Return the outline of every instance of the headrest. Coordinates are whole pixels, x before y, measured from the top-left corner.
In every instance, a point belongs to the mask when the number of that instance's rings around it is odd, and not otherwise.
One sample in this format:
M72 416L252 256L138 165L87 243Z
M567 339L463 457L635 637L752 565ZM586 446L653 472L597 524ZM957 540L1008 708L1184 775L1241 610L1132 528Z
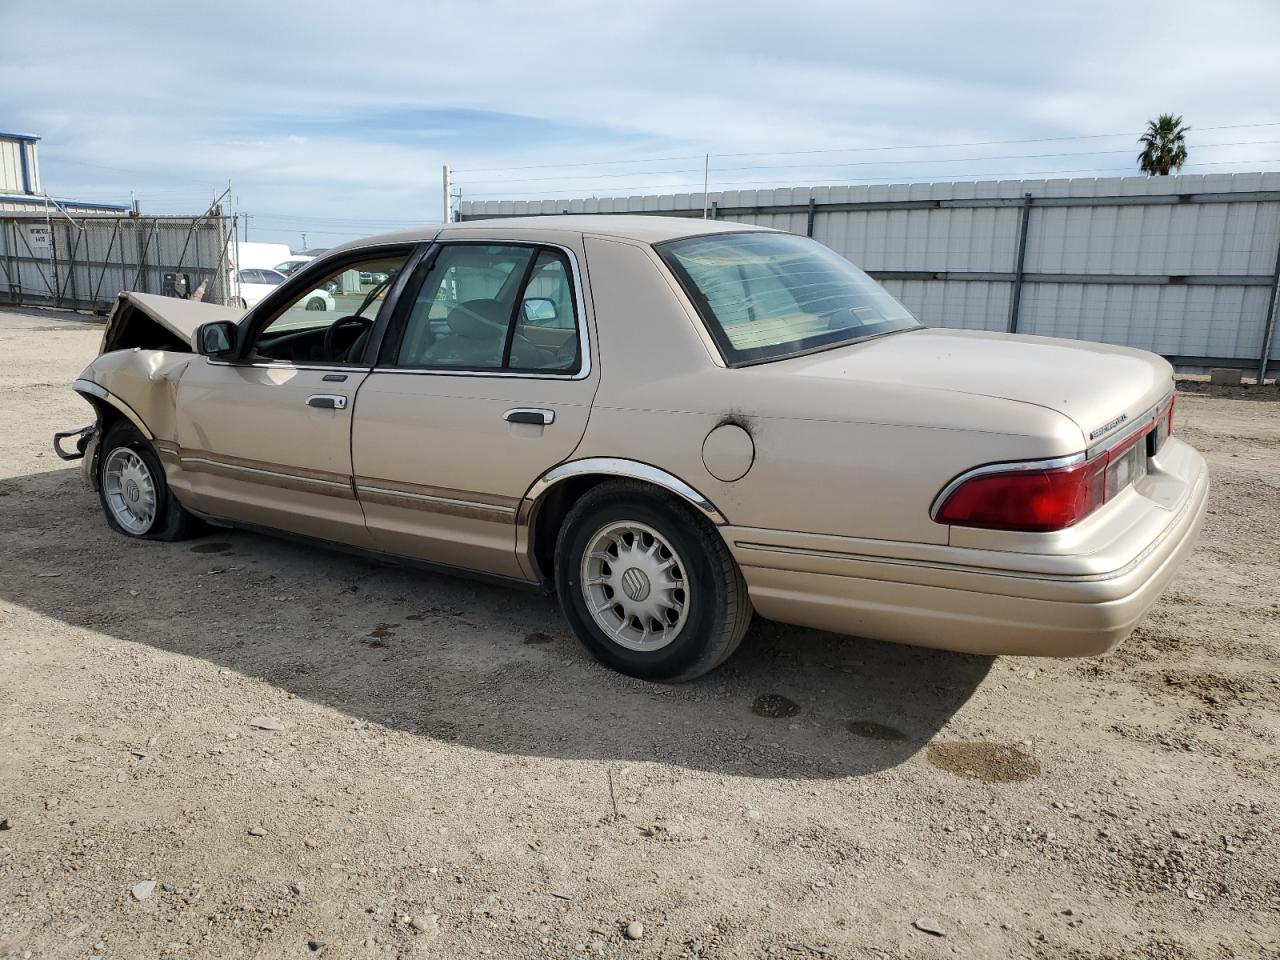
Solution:
M508 320L507 311L498 301L491 299L475 299L463 302L452 308L447 316L447 324L452 332L467 339L489 340L505 335Z

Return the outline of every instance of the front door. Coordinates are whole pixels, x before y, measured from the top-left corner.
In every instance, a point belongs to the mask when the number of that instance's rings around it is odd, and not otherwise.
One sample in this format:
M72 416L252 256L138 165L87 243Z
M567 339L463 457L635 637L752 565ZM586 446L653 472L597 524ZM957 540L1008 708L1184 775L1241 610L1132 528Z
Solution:
M309 270L281 289L282 302L251 323L241 363L196 358L178 381L176 470L171 481L185 503L215 517L256 524L347 544L367 545L369 539L352 480L350 446L353 405L357 391L368 376L370 340L392 284L409 253L401 249L315 271Z
M387 551L496 574L526 576L515 554L516 519L521 497L540 474L570 456L584 433L597 380L586 334L589 323L577 251L569 247L508 242L458 242L443 244L409 287L377 366L360 388L354 419L352 451L356 487L374 546Z

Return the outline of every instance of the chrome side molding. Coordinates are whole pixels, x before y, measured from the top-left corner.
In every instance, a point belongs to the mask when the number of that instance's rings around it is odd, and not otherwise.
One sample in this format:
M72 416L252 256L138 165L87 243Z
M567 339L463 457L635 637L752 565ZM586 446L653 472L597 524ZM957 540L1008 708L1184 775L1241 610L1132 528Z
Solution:
M550 469L531 485L523 499L521 517L527 520L532 513L534 506L549 489L569 477L593 474L600 474L641 480L663 488L682 498L718 526L726 525L728 521L710 501L697 490L673 474L649 464L622 458L599 457L566 462Z
M534 556L532 536L539 508L550 490L568 478L596 474L640 480L669 491L688 503L717 526L725 526L729 522L710 501L693 487L674 475L650 464L623 458L595 457L562 463L548 470L531 485L521 501L516 516L516 556L528 578L547 584L549 578Z

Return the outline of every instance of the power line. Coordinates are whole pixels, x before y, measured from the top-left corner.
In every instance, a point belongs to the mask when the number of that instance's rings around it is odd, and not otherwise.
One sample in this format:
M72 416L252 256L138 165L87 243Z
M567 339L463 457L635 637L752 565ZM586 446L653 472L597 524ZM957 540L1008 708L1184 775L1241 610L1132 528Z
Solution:
M831 167L875 167L929 164L964 163L1004 160L1125 155L1135 153L1132 147L1114 150L1082 151L1058 153L1021 154L949 158L858 161L837 161L823 163L745 165L733 167L712 167L715 171L725 172L779 169L815 169ZM666 170L629 171L620 173L574 175L574 180L625 178L640 173L647 175L687 174L702 172L700 167ZM564 176L471 180L469 184L492 184L550 182L565 180ZM1201 149L1235 146L1260 145L1275 145L1279 140L1265 140L1199 144L1189 144L1190 148ZM1252 162L1246 159L1239 162Z
M900 150L941 149L995 145L1005 145L1104 139L1124 136L1133 137L1132 130L1121 133L1095 134L954 143L931 143L927 144L815 149L794 151L769 151L711 154L711 158L729 158L767 156L787 156L838 153L852 153ZM453 170L454 173L498 172L638 163L667 162L702 159L704 154L669 157L583 161ZM1256 123L1221 125L1193 128L1202 131L1249 129L1280 126L1280 121Z
M839 148L795 151L723 154L717 155L724 157L779 156L844 152L863 152L905 149L918 149L949 148L1027 143L1036 143L1102 139L1133 135L1131 131L1122 133L1099 134L975 142L947 144L925 144L910 146L889 146L843 149ZM1205 127L1195 128L1202 131L1267 127L1280 126L1280 121L1273 122Z
M416 225L426 221L419 219L341 218L275 213L253 213L256 220L289 223L310 223L349 224L354 226L371 225Z
M1121 175L1134 173L1130 167L1109 167L1023 171L1010 171L952 174L946 182L974 179L1039 179L1067 174L1091 173ZM678 188L689 188L678 192L702 193L702 182L687 181L674 183L617 186L619 190L638 192L660 190L672 191ZM722 178L713 181L719 193L727 187L770 186L783 188L806 185L780 184L775 180L734 181ZM1204 161L1188 164L1184 166L1235 165L1245 163L1268 164L1280 164L1280 159ZM931 182L906 180L900 175L887 177L862 177L845 184L832 184L828 185L857 185L863 183L886 183ZM570 187L564 190L524 192L524 197L534 196L573 199L574 188ZM485 194L471 194L472 199L524 199L492 192Z

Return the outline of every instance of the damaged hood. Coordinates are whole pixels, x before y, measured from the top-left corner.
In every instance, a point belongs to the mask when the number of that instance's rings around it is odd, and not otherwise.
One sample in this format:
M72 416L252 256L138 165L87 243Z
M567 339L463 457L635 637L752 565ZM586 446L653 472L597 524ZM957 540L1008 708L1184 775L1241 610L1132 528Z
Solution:
M108 319L100 352L106 353L122 349L165 349L189 352L195 328L204 323L217 320L238 322L244 314L242 309L153 294L122 292Z

